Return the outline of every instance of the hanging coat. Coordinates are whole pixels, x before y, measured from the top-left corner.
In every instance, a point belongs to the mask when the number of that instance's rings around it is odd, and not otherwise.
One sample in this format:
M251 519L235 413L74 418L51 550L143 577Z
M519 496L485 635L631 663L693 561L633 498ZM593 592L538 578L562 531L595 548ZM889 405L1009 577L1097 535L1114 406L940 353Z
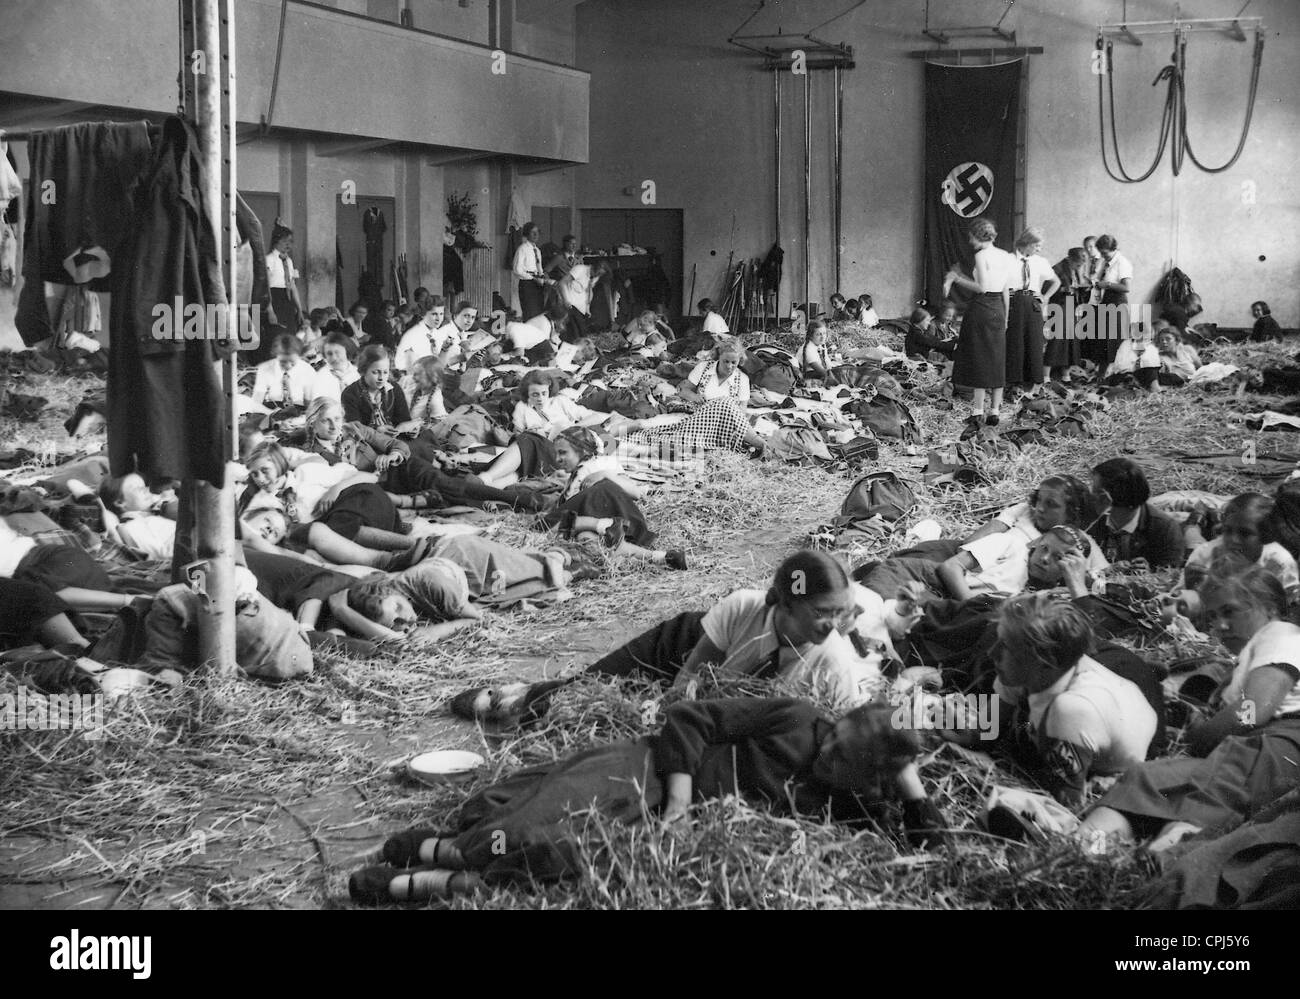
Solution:
M25 344L31 347L55 335L45 297L44 282L88 284L91 291L110 291L122 272L118 258L130 226L132 190L150 164L152 153L151 136L158 130L145 122L129 123L86 123L31 134L28 145L30 168L22 272L24 281L14 322Z
M216 241L204 200L206 176L195 131L190 124L175 115L167 119L152 162L134 192L111 305L108 388L109 457L112 473L121 476L137 470L152 487L166 480L200 478L218 487L223 484L229 445L224 394L215 362L228 351L232 342L213 340L211 331L197 339L155 337L158 304L173 310L178 299L184 307L226 306L226 295L218 261Z

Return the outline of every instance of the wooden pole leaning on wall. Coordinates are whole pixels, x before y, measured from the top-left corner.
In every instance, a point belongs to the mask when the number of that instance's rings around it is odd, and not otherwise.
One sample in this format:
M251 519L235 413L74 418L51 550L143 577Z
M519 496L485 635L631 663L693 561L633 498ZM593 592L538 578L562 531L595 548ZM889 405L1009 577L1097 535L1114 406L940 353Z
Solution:
M804 72L803 76L804 118L803 172L804 178L803 275L803 294L802 307L806 318L811 320L810 283L811 226L811 145L812 141L811 108L811 74Z
M774 167L774 244L779 246L781 242L781 188L782 166L781 103L781 84L782 68L772 68L774 92L774 146L775 150ZM774 297L774 320L778 322L781 316L780 305L780 283L778 282Z
M197 543L196 560L187 571L193 586L205 594L199 616L199 660L224 676L236 672L234 547L235 543L234 487L228 477L220 489L202 480L185 484L193 489ZM205 172L204 197L221 259L229 256L223 245L223 219L228 214L222 187L223 72L226 66L221 57L221 0L199 0L197 27L198 48L203 51L202 73L197 74L196 120ZM229 459L232 442L227 440L223 449Z

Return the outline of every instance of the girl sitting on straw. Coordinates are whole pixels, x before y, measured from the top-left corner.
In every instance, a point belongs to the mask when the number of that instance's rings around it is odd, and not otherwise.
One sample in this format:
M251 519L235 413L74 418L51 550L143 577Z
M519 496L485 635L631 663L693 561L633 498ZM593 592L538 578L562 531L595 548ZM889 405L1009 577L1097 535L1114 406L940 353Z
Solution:
M485 485L499 488L526 478L546 475L557 468L554 440L559 432L571 426L605 426L613 433L625 433L642 427L639 421L629 420L619 414L601 413L586 408L564 396L552 396L552 379L546 371L529 371L521 381L518 391L521 398L513 410L513 423L517 434L508 447L477 478Z
M1078 832L1097 849L1104 849L1110 840L1130 840L1155 836L1147 849L1158 853L1190 834L1204 830L1227 831L1251 817L1269 803L1300 783L1300 628L1285 620L1289 600L1279 580L1269 570L1230 555L1217 559L1199 590L1215 634L1238 662L1218 697L1218 712L1188 730L1189 747L1196 758L1156 761L1132 768L1087 817Z
M1300 575L1295 558L1280 544L1273 540L1270 524L1275 508L1275 499L1251 492L1235 496L1221 510L1221 532L1219 537L1200 545L1191 552L1184 567L1182 589L1197 588L1216 558L1225 553L1237 556L1268 571L1278 579L1290 604L1294 604L1300 596Z
M997 642L992 653L997 672L994 688L1001 707L999 717L1011 721L1000 730L1017 761L1039 777L1045 789L1068 808L1082 805L1090 776L1122 773L1145 761L1158 735L1163 735L1163 702L1159 681L1150 667L1119 646L1107 646L1107 652L1098 651L1093 626L1084 611L1068 600L1047 594L1017 596L1002 604L998 615ZM1142 685L1108 668L1112 663L1128 672L1136 665Z
M539 509L536 497L528 490L506 491L483 485L466 476L448 473L425 456L441 453L421 440L409 443L389 433L374 430L359 423L346 423L341 405L328 398L314 400L307 414L308 440L305 451L320 456L330 465L347 464L362 473L373 472L398 509L433 509L457 505L482 506L486 501L531 510Z
M602 440L588 428L574 426L560 432L555 441L557 461L561 469L569 474L560 505L538 519L545 528L560 527L567 536L578 541L604 541L605 546L619 553L672 569L683 570L687 567L684 552L680 550L664 551L653 547L656 539L636 501L644 497L644 490L627 476L615 456L605 454Z
M593 813L610 822L634 822L658 813L666 828L688 822L692 803L735 793L777 812L865 821L890 791L901 800L908 839L918 845L938 844L945 821L924 790L915 760L920 748L914 732L891 725L892 707L861 706L833 722L811 703L792 699L733 698L709 701L681 701L670 707L660 734L592 748L552 763L524 769L479 791L463 804L455 830L445 834L433 828L415 828L388 839L381 852L387 864L355 872L348 883L352 899L363 904L422 901L473 890L481 884L528 883L578 876L582 871L581 822Z

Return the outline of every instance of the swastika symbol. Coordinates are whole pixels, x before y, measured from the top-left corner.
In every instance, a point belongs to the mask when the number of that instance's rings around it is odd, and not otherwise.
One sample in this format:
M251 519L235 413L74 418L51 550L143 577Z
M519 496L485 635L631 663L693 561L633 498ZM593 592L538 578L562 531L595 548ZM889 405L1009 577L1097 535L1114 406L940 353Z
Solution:
M990 203L994 187L994 178L990 168L979 162L965 162L953 168L941 184L941 200L951 207L955 213L964 218L970 218L980 215Z

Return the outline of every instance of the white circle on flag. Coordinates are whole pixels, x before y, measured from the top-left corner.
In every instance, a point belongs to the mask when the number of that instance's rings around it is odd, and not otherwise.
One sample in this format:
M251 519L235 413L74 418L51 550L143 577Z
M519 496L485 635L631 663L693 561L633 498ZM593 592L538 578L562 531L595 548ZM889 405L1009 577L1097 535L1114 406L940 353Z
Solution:
M990 204L994 188L994 179L992 170L984 164L972 161L962 163L954 168L941 183L941 200L962 218L972 218L981 214Z

